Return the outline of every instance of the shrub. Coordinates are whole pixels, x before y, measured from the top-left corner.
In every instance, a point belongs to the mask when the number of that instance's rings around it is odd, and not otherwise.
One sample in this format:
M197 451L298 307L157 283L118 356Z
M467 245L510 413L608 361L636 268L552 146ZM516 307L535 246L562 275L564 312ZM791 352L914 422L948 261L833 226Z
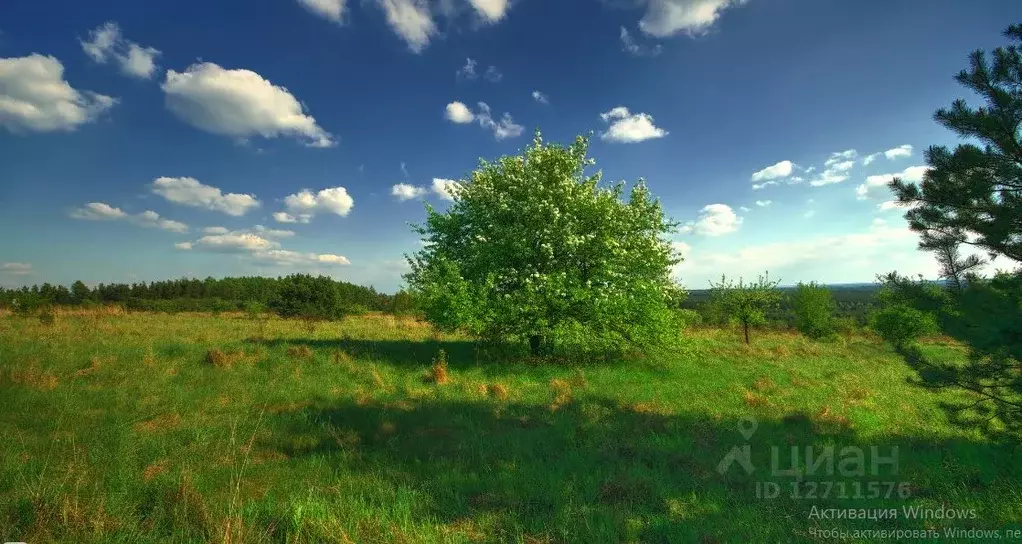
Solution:
M449 381L448 368L448 364L446 354L444 350L440 349L433 361L432 367L426 377L426 381L441 385L445 384Z
M914 308L902 305L891 305L876 311L871 315L870 326L879 336L897 348L903 348L907 346L913 341L927 334L935 333L938 329L936 321L932 316Z
M683 308L676 310L675 313L682 326L687 327L699 326L703 324L703 317L697 310L691 309Z
M834 314L836 306L832 293L824 286L812 282L808 284L802 283L798 284L792 297L792 311L794 315L795 328L809 338L818 339L831 335L834 331Z
M38 318L41 324L49 326L54 324L56 320L56 317L51 306L44 306L41 310L39 314Z

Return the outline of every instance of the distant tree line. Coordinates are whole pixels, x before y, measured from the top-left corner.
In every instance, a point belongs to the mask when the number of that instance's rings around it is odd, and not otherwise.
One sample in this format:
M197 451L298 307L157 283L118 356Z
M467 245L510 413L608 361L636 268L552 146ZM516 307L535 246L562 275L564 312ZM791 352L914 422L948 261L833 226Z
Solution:
M861 285L829 285L824 287L832 297L834 306L833 311L834 317L862 327L868 324L870 314L878 307L877 296L880 284L863 284ZM764 317L765 323L774 326L795 327L797 318L795 306L797 286L776 288L782 295L777 303L766 308ZM713 290L690 290L687 297L681 302L681 307L698 312L705 322L714 322L718 316L714 315L715 309L710 303Z
M317 277L297 274L285 277L237 277L196 279L188 278L149 282L99 284L91 288L82 281L76 281L69 287L47 283L13 289L0 288L0 307L24 311L30 311L47 305L80 305L117 304L133 310L174 312L185 311L232 311L245 310L252 304L273 308L284 304L282 297L293 291L288 289L295 284L312 283L336 308L336 315L376 311L400 313L412 311L412 302L408 293L400 292L392 295L378 292L373 288L335 280L325 276Z

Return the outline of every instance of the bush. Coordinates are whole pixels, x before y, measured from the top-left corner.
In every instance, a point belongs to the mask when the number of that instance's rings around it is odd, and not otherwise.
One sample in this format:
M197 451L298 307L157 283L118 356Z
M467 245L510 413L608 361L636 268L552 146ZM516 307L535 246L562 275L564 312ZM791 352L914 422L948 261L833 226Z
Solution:
M794 324L796 329L809 338L818 339L831 335L834 331L834 314L836 306L832 293L825 287L812 282L808 284L802 283L798 284L792 297L791 310L794 316Z
M937 324L933 316L913 308L901 305L893 305L878 310L871 315L870 326L882 338L897 348L903 348L907 346L913 341L927 334L932 334L938 331Z
M308 320L328 320L343 316L344 312L340 303L340 298L333 280L325 276L314 277L306 274L294 274L281 279L277 295L271 303L269 307L282 317L289 318L298 317Z
M684 327L688 327L699 326L703 324L703 316L697 311L693 309L684 308L676 310L676 317Z

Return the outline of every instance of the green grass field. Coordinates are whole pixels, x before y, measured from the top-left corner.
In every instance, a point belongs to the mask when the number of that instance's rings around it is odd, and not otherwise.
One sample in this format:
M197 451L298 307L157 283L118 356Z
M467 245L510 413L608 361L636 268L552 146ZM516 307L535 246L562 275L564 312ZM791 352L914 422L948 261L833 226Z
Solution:
M262 326L241 316L122 314L60 314L52 325L26 317L0 316L0 453L0 537L6 541L127 542L763 542L828 541L816 529L1022 529L1022 448L952 424L942 403L962 400L958 393L929 391L906 382L912 374L890 350L871 337L857 336L820 344L786 332L761 333L746 347L732 330L685 330L681 347L669 356L581 365L540 363L435 332L420 322L388 316L357 317L307 330L301 323L274 319ZM898 447L898 467L874 475L867 456L865 476L813 473L803 459L801 477L771 474L771 447L780 447L782 468L788 468L790 446L877 449L884 458ZM896 520L809 519L812 509L898 509ZM901 507L974 509L975 519L908 519ZM903 483L909 497L871 498L851 491L872 481ZM717 465L733 447L749 444L755 472L748 474L737 465L721 475ZM431 362L443 348L449 362L445 384L431 379ZM757 497L757 482L777 482L782 492L778 498ZM926 349L953 357L960 348L933 340ZM739 430L749 416L758 423L748 440ZM815 486L817 498L799 498Z

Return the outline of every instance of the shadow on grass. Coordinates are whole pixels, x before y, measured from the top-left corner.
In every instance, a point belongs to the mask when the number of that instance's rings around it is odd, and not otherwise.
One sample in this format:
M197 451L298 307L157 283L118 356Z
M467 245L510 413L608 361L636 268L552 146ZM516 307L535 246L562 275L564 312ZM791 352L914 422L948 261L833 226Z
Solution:
M521 541L534 536L560 542L606 542L639 540L645 542L807 541L809 527L845 528L1004 527L994 510L1022 481L1017 469L1022 452L1013 446L967 441L892 436L866 441L841 423L797 413L779 420L760 420L751 436L748 421L662 413L656 404L622 406L605 398L589 397L547 406L488 401L365 402L316 402L302 409L276 416L284 419L258 447L296 458L311 456L349 471L372 473L417 494L410 515L422 523L439 522L463 527L479 524L489 541ZM772 448L779 448L779 468L791 468L791 448L797 447L803 471L807 445L818 454L827 446L835 447L835 469L794 476L772 474ZM812 508L898 508L900 518L878 522L807 518ZM964 506L979 507L977 520L902 519L902 506ZM750 445L753 473L747 474L737 462L722 474L717 465L737 446ZM844 446L863 450L866 475L841 474ZM881 498L863 496L872 482L908 482L908 500L881 486ZM884 459L897 447L897 469L881 464L873 475L871 446ZM757 497L757 482L779 483L780 497L770 499ZM833 482L827 497L822 495L824 482ZM800 498L808 494L812 486L817 498ZM843 482L843 498L836 482Z
M317 350L341 350L354 357L380 361L396 367L417 368L430 365L440 350L444 350L449 367L453 369L463 369L474 367L507 369L508 365L559 367L570 367L613 366L626 364L631 368L647 370L663 370L654 358L614 356L606 357L601 354L567 354L541 358L531 357L524 345L508 343L498 344L467 340L372 340L339 338L335 339L273 339L254 341L268 347L304 345Z

